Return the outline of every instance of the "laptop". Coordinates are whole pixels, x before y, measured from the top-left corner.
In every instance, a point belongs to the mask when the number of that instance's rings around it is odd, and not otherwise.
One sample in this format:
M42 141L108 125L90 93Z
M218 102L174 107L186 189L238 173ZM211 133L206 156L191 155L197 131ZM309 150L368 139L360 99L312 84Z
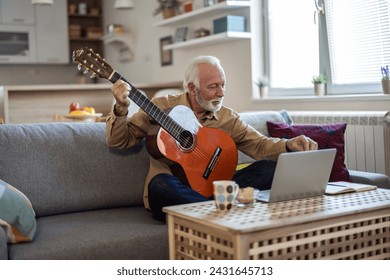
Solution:
M257 196L257 200L264 202L276 202L316 196L324 195L335 158L336 149L320 149L322 150L317 150L298 152L284 153L279 155L272 183L270 190L260 191Z

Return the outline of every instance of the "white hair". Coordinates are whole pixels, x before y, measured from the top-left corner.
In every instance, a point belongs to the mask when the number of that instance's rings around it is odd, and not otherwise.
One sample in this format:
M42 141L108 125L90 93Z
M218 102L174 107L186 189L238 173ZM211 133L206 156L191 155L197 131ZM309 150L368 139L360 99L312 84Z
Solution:
M225 73L222 67L219 59L213 56L202 55L194 58L187 68L186 72L185 70L185 75L183 83L183 88L185 92L189 92L188 85L192 82L198 90L200 86L199 77L199 65L202 64L209 64L214 66L217 67L224 79L225 81Z

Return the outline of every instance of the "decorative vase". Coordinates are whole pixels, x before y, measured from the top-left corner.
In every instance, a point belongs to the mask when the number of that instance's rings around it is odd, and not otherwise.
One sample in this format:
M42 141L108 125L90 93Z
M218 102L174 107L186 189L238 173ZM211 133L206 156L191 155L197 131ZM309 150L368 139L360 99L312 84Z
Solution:
M267 98L268 96L268 86L261 86L260 88L259 86L260 93L260 97L263 98Z
M390 80L383 80L381 81L382 85L382 89L384 94L390 94Z
M176 15L175 9L173 8L165 8L162 10L163 16L164 20L165 19L173 17Z
M325 94L325 84L323 83L315 83L314 86L315 95L318 96L324 96Z

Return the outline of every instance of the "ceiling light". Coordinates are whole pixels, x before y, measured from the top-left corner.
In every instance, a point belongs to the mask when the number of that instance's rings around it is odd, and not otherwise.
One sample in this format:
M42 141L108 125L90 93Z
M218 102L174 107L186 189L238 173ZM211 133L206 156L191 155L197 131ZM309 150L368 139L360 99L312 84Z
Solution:
M135 5L134 6L134 1L132 0L115 0L114 7L116 9L133 9Z

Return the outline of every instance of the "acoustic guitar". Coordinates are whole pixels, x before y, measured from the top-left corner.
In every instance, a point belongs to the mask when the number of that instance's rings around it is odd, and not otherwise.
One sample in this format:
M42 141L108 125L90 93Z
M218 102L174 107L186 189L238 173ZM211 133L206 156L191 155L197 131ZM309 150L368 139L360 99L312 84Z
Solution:
M165 162L170 168L173 174L179 178L183 183L190 185L192 189L207 197L213 195L213 186L212 182L216 180L231 180L234 174L236 168L238 156L236 146L229 134L222 130L215 128L205 127L200 124L195 115L190 108L182 105L176 106L167 111L162 110L158 107L146 97L135 87L110 66L99 54L95 54L92 49L84 47L73 51L73 60L78 63L79 70L84 69L84 73L92 72L92 77L98 77L106 79L113 83L120 79L129 84L130 87L129 98L139 106L152 120L158 124L157 129L151 131L146 138L146 144L148 152L153 158Z

